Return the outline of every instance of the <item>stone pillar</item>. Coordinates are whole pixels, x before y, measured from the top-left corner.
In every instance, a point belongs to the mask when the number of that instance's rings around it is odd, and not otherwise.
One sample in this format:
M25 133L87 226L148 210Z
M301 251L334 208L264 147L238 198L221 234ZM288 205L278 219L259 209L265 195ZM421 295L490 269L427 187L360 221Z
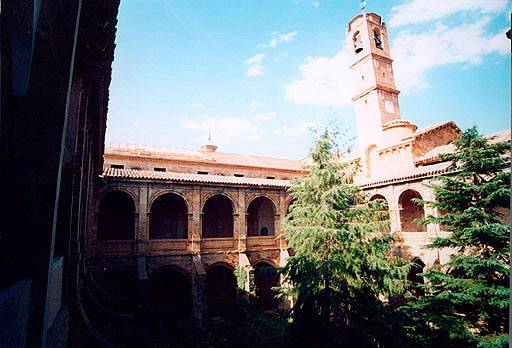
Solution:
M247 219L246 196L246 191L239 191L238 200L238 205L239 209L238 214L238 250L241 252L245 252L247 248Z
M204 326L204 320L206 316L206 295L205 291L206 285L206 273L204 269L200 255L193 255L193 262L194 270L192 284L192 309L193 321L195 326L201 328Z
M139 222L136 237L136 255L139 256L146 255L147 253L149 237L148 224L149 218L148 195L148 188L146 185L142 185L139 189L139 216Z
M201 191L198 189L193 191L191 206L192 208L192 215L189 215L189 249L193 252L198 254L201 250L201 214L202 216L201 207Z

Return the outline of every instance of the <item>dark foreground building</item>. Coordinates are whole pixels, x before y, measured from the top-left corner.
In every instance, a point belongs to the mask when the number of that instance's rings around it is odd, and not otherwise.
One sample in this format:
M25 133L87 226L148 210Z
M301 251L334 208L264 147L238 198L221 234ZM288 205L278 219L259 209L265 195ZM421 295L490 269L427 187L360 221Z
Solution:
M103 166L103 150L112 61L119 0L9 0L1 3L1 103L0 128L0 347L60 347L66 345L68 330L73 324L79 308L78 290L85 273L88 220L90 201Z

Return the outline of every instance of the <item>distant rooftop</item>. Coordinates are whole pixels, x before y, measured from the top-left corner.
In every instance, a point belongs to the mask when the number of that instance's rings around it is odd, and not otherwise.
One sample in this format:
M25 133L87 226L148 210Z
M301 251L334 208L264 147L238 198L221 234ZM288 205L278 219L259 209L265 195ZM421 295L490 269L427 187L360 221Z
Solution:
M172 160L194 161L215 163L229 165L269 168L287 170L300 171L303 165L302 161L241 154L236 154L205 150L194 150L171 147L167 147L148 145L120 143L118 142L111 142L105 145L105 155L120 155L161 158Z

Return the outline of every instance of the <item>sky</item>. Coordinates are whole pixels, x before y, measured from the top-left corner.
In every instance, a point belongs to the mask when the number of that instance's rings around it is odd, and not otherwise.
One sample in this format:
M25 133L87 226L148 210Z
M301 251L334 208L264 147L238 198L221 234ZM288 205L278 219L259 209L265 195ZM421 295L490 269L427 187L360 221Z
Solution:
M209 141L219 147L217 151L293 159L299 159L308 155L314 135L310 129L321 130L333 122L348 130L342 142L351 142L357 149L356 129L347 46L345 35L348 22L360 13L360 0L122 0L119 9L107 124L106 142L121 142L193 149L198 149ZM397 88L401 91L399 98L401 117L421 128L451 119L463 130L476 125L481 133L488 134L510 128L511 44L504 34L510 26L510 6L508 0L419 0L387 1L367 0L366 10L380 15L386 22Z

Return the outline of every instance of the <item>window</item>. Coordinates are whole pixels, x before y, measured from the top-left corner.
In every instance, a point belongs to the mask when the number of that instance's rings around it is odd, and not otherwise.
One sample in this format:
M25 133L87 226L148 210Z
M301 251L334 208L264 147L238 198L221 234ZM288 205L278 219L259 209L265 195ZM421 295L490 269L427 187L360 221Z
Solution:
M266 179L275 179L275 177L273 176L267 176Z
M206 175L209 173L205 171L198 171L197 174Z
M155 171L162 172L166 172L166 168L155 167L154 170Z
M111 164L111 168L114 169L124 169L124 165L115 164Z
M244 174L240 174L236 173L233 175L236 177L244 177Z

